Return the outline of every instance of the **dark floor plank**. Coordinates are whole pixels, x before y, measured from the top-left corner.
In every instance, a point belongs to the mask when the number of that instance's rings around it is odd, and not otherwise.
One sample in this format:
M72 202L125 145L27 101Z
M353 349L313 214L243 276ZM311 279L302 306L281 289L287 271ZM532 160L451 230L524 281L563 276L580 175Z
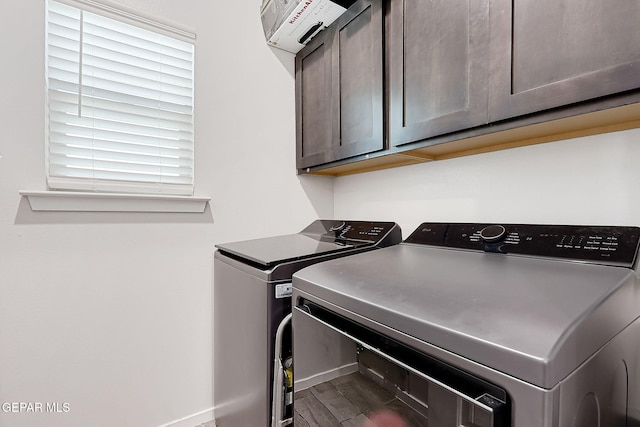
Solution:
M310 427L308 422L296 411L295 411L293 419L293 425L296 427Z
M361 427L365 426L368 419L364 414L359 414L359 415L353 418L349 419L345 421L340 425L343 427Z
M312 393L304 394L300 398L301 394L297 393L296 394L294 405L295 416L295 426L308 427L341 427L340 422L336 418Z
M381 411L390 411L400 416L409 427L428 427L427 419L425 416L398 399L391 393L360 373L354 373L323 383L302 391L296 391L294 406L294 427L360 427L365 426L369 415Z
M341 393L336 388L331 382L326 382L317 385L311 388L312 394L341 422L355 417L362 412L355 406Z
M392 401L395 397L394 395L370 379L358 372L334 379L331 382L339 392L345 396L361 413L366 414L372 410L383 406L388 402Z

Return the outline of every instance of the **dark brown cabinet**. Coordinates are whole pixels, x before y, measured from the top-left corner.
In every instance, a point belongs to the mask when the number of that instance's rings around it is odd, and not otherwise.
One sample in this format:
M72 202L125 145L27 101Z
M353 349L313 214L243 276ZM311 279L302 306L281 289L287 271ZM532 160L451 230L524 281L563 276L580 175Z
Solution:
M489 59L489 0L466 0L462 1L438 0L394 0L390 2L388 51L389 61L388 77L389 87L389 139L392 146L398 146L443 134L488 123L487 104L487 90Z
M612 1L605 0L491 0L491 80L489 94L490 122L558 107L639 88L640 80L640 2L633 0Z
M318 34L296 57L296 110L297 168L302 169L384 149L383 90L383 20L381 0L361 0L356 3L327 29Z
M326 36L329 32L322 32L313 39L311 43L296 56L296 130L297 152L297 168L299 169L328 162L335 157L333 146L331 118L331 109L334 96L332 92L331 39Z
M640 119L640 41L640 0L497 0L359 0L341 17L312 40L296 57L297 169L302 172L342 174L465 155L585 134L630 127ZM601 114L615 107L626 108L613 114ZM363 167L353 167L353 162L360 162Z

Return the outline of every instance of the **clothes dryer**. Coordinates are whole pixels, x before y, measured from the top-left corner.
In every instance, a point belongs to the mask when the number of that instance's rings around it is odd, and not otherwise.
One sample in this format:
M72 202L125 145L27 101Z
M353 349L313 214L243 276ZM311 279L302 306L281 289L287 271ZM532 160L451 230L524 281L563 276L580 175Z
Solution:
M400 245L304 268L293 276L293 318L295 367L294 402L296 426L364 425L367 418L396 417L393 425L441 427L621 427L640 426L640 276L638 272L639 227L558 225L423 223Z

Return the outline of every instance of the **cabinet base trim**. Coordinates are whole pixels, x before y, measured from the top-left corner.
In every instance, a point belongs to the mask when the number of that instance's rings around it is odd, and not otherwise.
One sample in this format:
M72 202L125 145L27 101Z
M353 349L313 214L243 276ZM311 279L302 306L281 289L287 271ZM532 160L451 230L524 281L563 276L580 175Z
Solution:
M495 131L490 133L491 128L483 128L476 130L484 134L442 142L413 150L368 156L364 159L350 159L351 162L327 167L319 167L315 170L309 170L310 174L333 176L342 176L422 163L526 146L631 129L640 128L640 102L622 106L524 126L510 129L498 129L502 126L497 124Z

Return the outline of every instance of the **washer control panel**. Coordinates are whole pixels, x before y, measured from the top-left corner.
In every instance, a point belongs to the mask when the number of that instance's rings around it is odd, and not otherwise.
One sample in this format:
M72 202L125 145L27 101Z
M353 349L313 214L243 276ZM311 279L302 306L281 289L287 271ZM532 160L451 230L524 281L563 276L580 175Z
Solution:
M327 236L338 241L347 240L352 241L375 242L379 240L392 230L396 223L380 222L356 221L336 221L327 223L328 231Z
M446 223L445 223L423 223L404 241L406 243L485 251L490 252L570 259L574 260L593 261L612 265L633 266L637 255L640 239L640 227L620 226L533 225L517 224Z
M316 220L299 233L308 236L315 240L326 242L332 242L338 244L349 244L356 245L371 244L382 247L394 244L400 243L402 239L402 233L400 227L396 223L392 222L360 221L350 220Z

